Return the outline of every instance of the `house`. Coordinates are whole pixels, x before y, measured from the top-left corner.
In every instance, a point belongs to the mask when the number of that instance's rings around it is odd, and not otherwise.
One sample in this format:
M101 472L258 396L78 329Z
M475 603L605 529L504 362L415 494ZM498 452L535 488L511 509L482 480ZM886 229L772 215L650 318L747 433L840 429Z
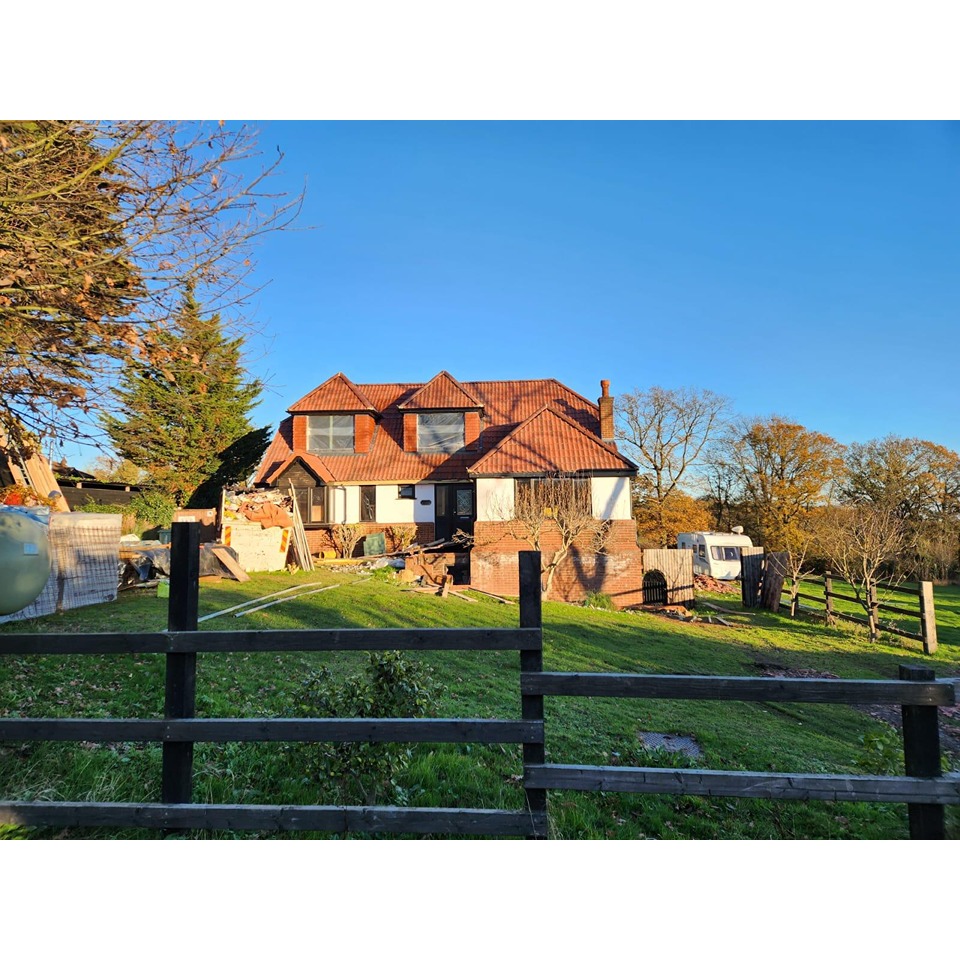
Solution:
M254 478L257 484L295 490L312 552L332 548L332 535L338 524L360 524L364 534L386 532L388 548L399 526L408 528L418 544L449 540L459 531L473 537L468 574L471 584L494 593L518 592L518 550L529 549L517 517L517 499L543 479L562 477L578 484L588 510L604 523L606 538L601 554L592 543L577 543L556 573L551 596L576 600L589 591L608 592L620 607L641 601L642 574L631 512L630 483L637 467L615 449L612 402L608 381L601 381L602 394L596 405L554 379L460 382L444 370L427 383L355 384L340 372L292 404ZM548 538L542 549L555 549Z

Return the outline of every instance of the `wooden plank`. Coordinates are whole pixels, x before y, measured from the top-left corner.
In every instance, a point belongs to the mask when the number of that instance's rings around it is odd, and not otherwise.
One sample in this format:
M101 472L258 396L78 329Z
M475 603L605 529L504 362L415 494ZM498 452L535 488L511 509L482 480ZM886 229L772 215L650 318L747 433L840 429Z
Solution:
M776 611L779 607L779 603L786 575L788 556L787 552L772 552L765 555L760 602L760 606L769 610Z
M792 800L817 800L912 803L920 800L939 805L960 803L960 775L954 774L934 778L754 772L702 771L675 769L544 764L539 766L525 766L525 782L544 789L675 794Z
M304 597L338 588L344 584L333 584L301 592L294 595L285 596L257 606L250 607L235 613L234 616L238 618L253 613L258 612L281 603L300 599Z
M954 704L954 685L948 681L913 683L894 681L781 678L710 677L700 676L580 673L522 673L521 692L525 694L539 693L548 696L594 696L669 699L868 704L912 704L933 706Z
M920 619L921 613L919 609L911 610L893 605L877 602L876 608L883 611L898 614L916 619Z
M30 826L138 828L255 831L261 832L294 831L435 834L487 836L546 836L547 817L521 810L323 806L228 805L40 802L0 802L0 822Z
M763 566L763 555L764 551L762 547L742 547L741 552L741 596L743 607L754 608L760 606L760 594Z
M923 640L924 653L932 655L936 652L938 644L937 635L937 628L935 616L935 608L932 582L926 581L921 583L919 596L921 616L921 633Z
M524 676L538 676L543 668L542 641L542 564L540 551L521 551L518 558L519 570L519 617L521 627L535 630L541 637L541 641L534 649L527 649L520 652L520 668ZM524 720L542 724L544 719L544 697L536 691L521 692L521 714ZM548 812L548 801L546 790L531 787L524 783L527 807L533 816L546 820ZM541 764L545 762L545 742L542 738L539 743L525 743L522 747L524 764ZM545 835L541 833L530 833L529 839L542 839Z
M176 742L332 742L515 743L543 743L543 721L445 718L391 718L357 719L353 718L237 719L232 718L168 720L57 718L0 718L0 741Z
M480 602L477 599L467 596L461 591L457 590L453 590L450 594L451 596L469 603L476 603Z
M808 600L822 605L826 605L826 598L822 596L811 595L799 591L796 595L800 598Z
M226 569L234 575L238 582L246 582L250 580L250 576L246 572L234 558L226 546L215 544L210 548L212 552Z
M330 630L212 631L148 634L121 633L54 635L22 634L0 634L0 654L73 654L90 653L105 654L195 652L292 652L362 650L512 650L535 649L540 645L540 631L509 628L357 629Z
M292 592L315 586L316 582L305 583L268 594L258 598L252 599L206 615L198 619L198 623L203 622L252 605L256 604L261 601Z
M939 739L938 711L935 706L905 705L901 707L905 771L908 776L922 778L938 778L941 773L941 757ZM911 840L946 840L944 807L928 802L909 804L908 813ZM900 665L899 674L901 680L922 684L935 680L934 670L924 667Z
M172 524L171 543L170 594L168 606L168 630L173 631L192 631L197 629L199 586L199 557L200 525L195 522L181 522ZM171 652L166 655L165 692L165 718L189 718L195 715L196 685L196 652ZM192 798L193 743L167 743L163 745L161 798L166 803L189 803Z
M494 599L505 605L514 605L514 601L505 597L488 592L472 586L468 588L471 591Z

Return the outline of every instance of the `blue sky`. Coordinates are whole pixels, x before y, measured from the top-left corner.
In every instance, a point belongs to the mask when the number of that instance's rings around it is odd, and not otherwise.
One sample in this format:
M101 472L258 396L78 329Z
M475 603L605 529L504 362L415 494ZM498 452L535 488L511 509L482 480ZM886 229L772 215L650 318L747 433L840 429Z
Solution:
M287 406L338 370L357 382L422 381L444 368L461 380L554 377L594 400L605 377L615 394L655 385L704 387L729 396L742 415L781 415L847 443L892 434L918 436L960 450L960 378L957 324L960 125L943 123L704 123L264 122L256 124L265 155L278 148L286 155L274 186L294 192L306 181L306 202L296 230L266 237L258 247L256 280L267 285L252 300L251 319L262 332L250 340L250 370L271 384L254 416L257 425L279 423Z

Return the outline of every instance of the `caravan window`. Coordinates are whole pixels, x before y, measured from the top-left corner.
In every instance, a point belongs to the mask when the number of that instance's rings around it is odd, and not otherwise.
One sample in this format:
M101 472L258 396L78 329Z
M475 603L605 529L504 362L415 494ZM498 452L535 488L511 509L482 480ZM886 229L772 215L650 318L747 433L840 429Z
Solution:
M699 544L697 547L697 553L700 558L706 559L706 554L705 545Z
M740 548L732 546L711 546L711 555L714 560L736 561L740 559Z

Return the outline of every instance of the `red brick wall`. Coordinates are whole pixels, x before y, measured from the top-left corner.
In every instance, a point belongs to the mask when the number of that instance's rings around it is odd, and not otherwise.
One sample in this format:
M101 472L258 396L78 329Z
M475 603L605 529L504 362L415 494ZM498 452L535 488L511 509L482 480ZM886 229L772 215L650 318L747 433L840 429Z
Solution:
M586 542L574 548L557 569L548 599L578 601L584 598L589 591L609 594L619 608L642 603L642 554L636 544L635 526L632 520L613 521L604 553L597 555ZM516 595L519 589L518 551L533 549L520 535L522 529L514 522L478 522L475 526L476 545L471 554L471 584L493 593ZM544 552L555 550L559 545L558 533L548 531L542 541Z
M306 528L307 539L311 553L315 555L324 550L335 550L330 526ZM386 534L386 545L388 552L393 548L388 530L388 526L398 526L409 527L415 524L398 524L362 523L357 525L363 530L361 536L382 532ZM421 523L415 525L417 531L415 542L421 544L431 543L435 538L435 528L433 523ZM353 555L358 556L363 556L363 542L361 538Z
M464 425L465 431L465 449L469 451L476 451L480 433L480 416L479 412L474 411L470 412L466 412Z
M355 453L366 453L370 450L374 429L374 418L368 414L358 414L355 418Z
M307 443L307 417L304 415L294 415L293 420L293 449L296 451L305 451Z
M404 438L403 449L407 452L417 452L417 414L407 413L404 416Z

